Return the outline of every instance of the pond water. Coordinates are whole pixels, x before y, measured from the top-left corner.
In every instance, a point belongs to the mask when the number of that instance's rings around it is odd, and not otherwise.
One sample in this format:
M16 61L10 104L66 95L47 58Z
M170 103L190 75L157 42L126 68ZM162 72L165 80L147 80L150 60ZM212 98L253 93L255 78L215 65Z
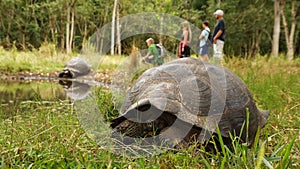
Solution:
M62 81L57 79L52 79L44 81L28 80L0 80L0 119L6 119L14 116L18 114L22 114L22 107L26 110L26 105L34 104L36 105L40 103L45 104L51 105L55 102L72 102L72 100L81 100L86 98L93 91L92 89L93 87L97 88L101 86L101 87L106 88L113 88L113 85L103 83L95 81L75 81L71 79ZM64 105L60 106L63 107Z
M57 81L12 81L0 80L0 102L1 104L0 111L2 115L2 119L4 119L15 115L21 105L31 102L50 102L60 100L69 100L64 89Z

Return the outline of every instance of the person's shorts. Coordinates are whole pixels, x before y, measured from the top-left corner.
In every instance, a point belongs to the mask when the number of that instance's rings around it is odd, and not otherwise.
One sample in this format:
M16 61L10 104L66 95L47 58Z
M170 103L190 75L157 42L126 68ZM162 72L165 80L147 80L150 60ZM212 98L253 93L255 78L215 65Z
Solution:
M148 58L144 58L143 57L142 62L150 63L154 63L154 57L149 57Z
M200 48L200 55L203 55L208 54L208 46L206 45L202 46Z
M181 55L180 58L189 57L190 57L190 47L188 46L184 46L184 52L181 51Z

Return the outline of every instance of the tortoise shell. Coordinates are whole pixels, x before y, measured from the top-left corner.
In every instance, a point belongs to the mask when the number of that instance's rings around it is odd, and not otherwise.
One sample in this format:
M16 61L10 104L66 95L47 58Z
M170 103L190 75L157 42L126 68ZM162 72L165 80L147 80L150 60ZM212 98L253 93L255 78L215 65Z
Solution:
M87 63L85 59L79 57L75 57L68 61L64 68L62 72L59 73L59 77L62 78L77 78L79 76L87 75L91 70L91 66Z
M149 69L143 73L129 90L125 97L123 106L121 108L119 117L113 121L112 126L116 132L121 132L128 136L137 137L147 137L147 133L153 129L153 124L157 129L157 134L161 134L165 132L167 128L169 129L165 137L171 137L168 139L179 137L180 133L184 133L184 140L189 142L191 136L196 134L198 139L206 139L212 135L201 134L201 131L207 131L211 133L217 133L217 128L219 128L221 135L225 138L229 138L230 134L235 135L241 134L241 141L249 143L250 147L253 142L259 126L263 127L267 121L268 116L268 112L258 109L252 96L245 83L236 75L228 69L221 66L206 63L194 58L183 58L166 63L167 64ZM181 122L172 131L171 129L177 119ZM249 115L248 126L246 128L247 111ZM186 127L188 123L192 127Z

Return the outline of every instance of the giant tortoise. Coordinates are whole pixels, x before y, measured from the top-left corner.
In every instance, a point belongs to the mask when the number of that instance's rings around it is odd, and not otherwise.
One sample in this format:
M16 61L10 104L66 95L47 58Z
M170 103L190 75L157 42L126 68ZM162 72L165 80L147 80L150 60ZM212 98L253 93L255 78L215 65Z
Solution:
M147 138L157 136L164 140L173 141L175 146L188 144L194 141L201 142L207 140L217 133L220 133L224 140L229 140L224 144L231 144L230 135L235 136L242 143L247 143L249 147L253 144L258 128L262 127L266 124L268 116L268 111L259 109L245 83L236 75L226 68L220 66L202 62L200 60L191 58L184 58L169 62L161 66L152 68L145 71L136 81L126 94L125 99L120 111L120 116L112 121L111 125L114 134L118 133L121 135L134 138Z
M89 74L91 70L91 66L87 63L85 59L78 57L74 57L76 58L73 58L69 61L67 63L65 66L65 67L62 72L59 73L59 77L62 78L76 78L80 76L83 76Z

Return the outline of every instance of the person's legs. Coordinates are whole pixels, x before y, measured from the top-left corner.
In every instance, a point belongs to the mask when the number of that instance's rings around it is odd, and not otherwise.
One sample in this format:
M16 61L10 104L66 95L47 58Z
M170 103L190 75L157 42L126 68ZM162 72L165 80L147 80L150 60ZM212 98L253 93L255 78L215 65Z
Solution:
M155 61L156 64L158 65L162 65L164 63L163 58L157 58Z
M210 61L209 60L209 58L207 54L203 54L205 55L202 55L202 60L206 62Z
M224 41L218 40L217 39L216 44L213 44L214 52L214 58L217 62L221 63L223 57L223 53Z
M190 57L190 47L189 46L185 46L186 53L185 51L186 57Z
M208 52L208 47L209 46L205 45L201 47L200 48L200 54L202 58L203 61L208 62L209 61Z
M184 52L182 52L182 57L190 57L190 47L188 46L184 46Z
M143 63L153 63L154 61L154 57L152 56L148 56L150 57L144 57L142 60Z

